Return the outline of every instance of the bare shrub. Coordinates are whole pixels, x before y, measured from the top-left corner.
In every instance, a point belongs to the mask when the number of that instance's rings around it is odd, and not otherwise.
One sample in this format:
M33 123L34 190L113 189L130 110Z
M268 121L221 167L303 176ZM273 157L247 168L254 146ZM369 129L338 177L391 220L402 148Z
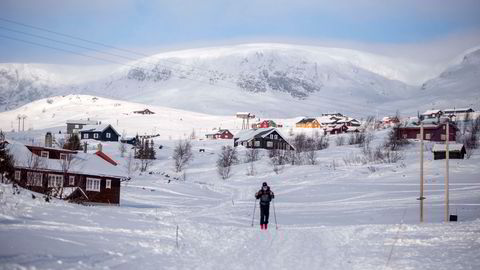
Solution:
M293 139L293 145L295 149L298 153L304 152L306 147L307 136L303 133L302 133L295 135Z
M345 145L345 140L344 136L343 136L340 135L336 137L335 140L336 145L339 146Z
M245 154L245 162L254 162L258 160L259 160L260 153L258 149L256 148L248 148Z
M357 132L355 133L351 133L348 139L348 144L350 145L354 145L358 144L361 145L365 143L366 137L366 133L364 132Z
M230 177L231 167L234 164L238 162L238 160L237 151L235 147L229 146L223 146L216 163L217 167L217 171L222 178L224 180Z
M259 153L258 149L254 148L250 148L246 151L245 156L245 162L248 163L247 171L247 175L251 175L251 176L255 175L256 171L255 170L254 162L258 160L259 158Z

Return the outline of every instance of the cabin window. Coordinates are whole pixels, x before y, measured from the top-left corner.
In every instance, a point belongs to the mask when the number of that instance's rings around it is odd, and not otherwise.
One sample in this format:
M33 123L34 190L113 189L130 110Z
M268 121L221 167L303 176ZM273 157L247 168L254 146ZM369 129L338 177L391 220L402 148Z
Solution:
M419 133L416 134L416 139L421 139L421 134Z
M255 147L260 147L260 141L255 141L254 144Z
M31 172L27 172L27 185L29 186L33 185L33 173Z
M67 157L68 155L64 153L60 153L60 159L63 160L67 160Z
M106 189L111 189L111 179L107 179L106 182Z
M94 139L98 139L99 138L99 134L97 133L92 134L95 135L93 137Z
M75 126L75 129L81 128L80 127L77 123Z
M446 126L445 125L442 127L444 131L445 129L446 131Z
M106 133L106 138L111 138L111 133Z
M274 135L274 139L278 140L276 139L278 139L278 135Z
M270 134L270 139L274 139L274 135L272 134Z
M86 183L86 190L89 191L100 191L100 179L92 178L87 178Z
M267 147L268 148L273 148L273 142L271 141L267 141L267 145L266 143Z
M63 185L63 179L64 181L63 175L50 174L48 177L48 187L62 187Z
M69 185L73 186L74 184L75 186L75 176L69 176Z
M441 134L441 140L446 140L446 135L445 134Z
M250 147L252 146L252 142L250 140L248 143L249 148Z
M403 138L406 139L407 139L407 134L403 134Z
M47 151L41 151L41 157L48 158L49 158L49 152Z
M21 171L17 171L19 170L15 171L15 179L16 181L20 181L21 177Z
M89 137L88 133L84 133L83 136L84 139L88 139Z
M43 174L41 173L33 173L33 185L36 186L42 186L42 184Z

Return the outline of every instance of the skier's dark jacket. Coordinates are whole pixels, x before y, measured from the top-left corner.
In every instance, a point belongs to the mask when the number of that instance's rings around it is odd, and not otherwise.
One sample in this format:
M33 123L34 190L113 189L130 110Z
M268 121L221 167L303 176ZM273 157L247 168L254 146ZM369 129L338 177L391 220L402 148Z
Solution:
M271 200L274 199L274 193L271 191L269 186L267 186L267 190L260 189L255 195L256 199L260 199L260 205L269 205Z

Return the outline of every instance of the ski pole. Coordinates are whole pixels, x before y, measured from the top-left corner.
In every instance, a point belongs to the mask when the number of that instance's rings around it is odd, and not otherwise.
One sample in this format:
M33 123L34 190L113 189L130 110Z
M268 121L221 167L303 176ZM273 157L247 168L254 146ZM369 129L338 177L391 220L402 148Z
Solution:
M273 199L273 205L274 215L276 228L278 231L277 218L276 217L275 204Z
M256 207L256 203L257 199L255 199L254 206L253 214L252 217L252 221L251 225L253 228L254 222L255 213Z

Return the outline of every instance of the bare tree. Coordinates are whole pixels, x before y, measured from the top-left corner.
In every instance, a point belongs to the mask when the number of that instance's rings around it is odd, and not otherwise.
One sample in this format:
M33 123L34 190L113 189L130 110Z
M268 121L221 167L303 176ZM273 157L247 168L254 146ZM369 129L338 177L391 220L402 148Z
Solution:
M63 196L63 182L67 179L69 170L73 167L77 160L77 157L73 154L67 154L63 157L65 158L60 158L58 161L63 174L62 177L62 181L59 183L55 182L51 188L50 192L49 190L49 195L53 196L54 197L62 198Z
M6 142L2 140L4 136L2 131L0 131L0 168L1 182L3 183L7 183L11 181L14 181L14 159L13 155L10 154L8 149L6 147Z
M174 159L176 172L180 172L183 168L193 157L192 149L190 141L186 140L179 140L177 144L174 149L173 158Z
M375 129L375 116L367 116L366 121L365 119L364 126L363 124L365 130L371 130Z
M409 144L409 140L400 137L399 128L399 124L396 124L391 130L388 134L384 144L385 147L388 148L393 151L399 150L402 146Z
M80 150L82 149L80 139L78 135L79 134L73 134L69 136L66 142L64 141L62 148L64 149L73 150ZM60 144L62 143L61 141Z
M238 157L236 148L231 146L223 146L216 163L217 165L217 170L219 174L224 180L230 177L231 167L234 164L238 162Z
M195 140L196 138L196 136L195 129L192 129L192 131L189 137L190 140Z
M309 137L306 141L305 152L305 158L307 163L311 165L315 165L316 163L317 154L316 149L316 143L314 139L310 138Z
M130 177L132 173L136 171L137 169L136 165L134 161L134 157L132 153L133 152L129 152L129 154L126 159L125 167L127 171L128 176Z
M275 173L278 174L282 172L285 165L288 161L287 152L286 150L281 150L275 149L270 151L269 155L271 164Z
M303 152L305 152L304 151L306 147L306 143L307 137L304 133L299 133L301 134L297 134L293 139L293 145L295 149L298 153Z

